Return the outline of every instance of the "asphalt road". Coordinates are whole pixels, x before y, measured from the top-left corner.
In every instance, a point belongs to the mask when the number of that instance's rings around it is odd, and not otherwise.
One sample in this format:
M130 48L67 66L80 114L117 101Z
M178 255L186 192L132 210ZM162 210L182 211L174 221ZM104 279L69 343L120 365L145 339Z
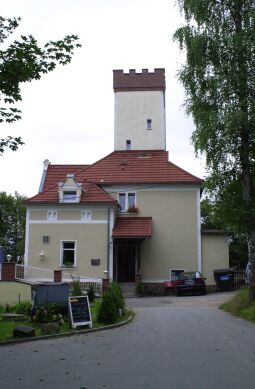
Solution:
M166 297L135 299L129 299L128 303L134 308L137 314L133 322L126 326L106 331L84 335L0 347L0 389L60 388L65 389L97 389L101 388L114 389L128 389L132 388L175 389L246 389L255 388L255 325L232 316L217 309L218 304L231 295L225 293L205 296L189 297Z

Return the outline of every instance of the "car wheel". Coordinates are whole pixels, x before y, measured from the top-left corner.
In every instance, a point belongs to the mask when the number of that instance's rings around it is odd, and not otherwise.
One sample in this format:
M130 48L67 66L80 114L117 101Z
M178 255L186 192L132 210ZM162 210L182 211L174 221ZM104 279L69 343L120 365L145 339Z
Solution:
M182 291L177 290L176 293L177 297L180 297L182 293L180 292Z

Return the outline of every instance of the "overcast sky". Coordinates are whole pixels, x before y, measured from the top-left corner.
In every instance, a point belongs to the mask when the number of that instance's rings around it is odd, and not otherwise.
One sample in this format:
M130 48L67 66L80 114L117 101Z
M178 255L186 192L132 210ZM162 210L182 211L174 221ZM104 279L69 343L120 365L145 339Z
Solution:
M83 47L76 50L72 63L64 67L58 66L52 73L43 76L41 80L22 85L22 102L20 106L23 112L22 120L14 124L1 124L1 138L7 136L21 136L26 143L16 152L7 151L0 159L1 183L0 191L12 193L16 190L21 194L31 196L37 193L42 172L43 160L48 159L54 164L83 164L92 163L113 151L113 134L114 96L112 86L112 69L122 69L127 72L131 68L139 71L143 68L148 68L151 72L155 68L163 66L166 70L166 88L167 151L169 149L169 159L181 167L202 178L205 173L202 161L195 158L193 148L189 142L194 127L191 119L186 117L182 106L184 99L183 90L175 75L183 60L176 43L172 39L173 33L183 22L174 0L15 0L1 0L1 15L5 17L19 16L23 19L11 39L17 39L22 34L32 34L41 46L49 40L61 39L68 34L77 34Z

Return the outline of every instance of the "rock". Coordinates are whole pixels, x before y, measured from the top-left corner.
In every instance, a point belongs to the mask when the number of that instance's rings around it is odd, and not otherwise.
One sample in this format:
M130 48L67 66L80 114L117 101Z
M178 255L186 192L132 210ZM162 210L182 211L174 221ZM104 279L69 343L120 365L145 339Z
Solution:
M20 337L24 338L29 337L34 337L35 335L35 328L34 328L30 326L18 326L14 328L13 332L13 336L16 337Z
M44 334L54 334L59 332L59 324L56 322L44 322L46 323L41 323L41 327L43 335Z

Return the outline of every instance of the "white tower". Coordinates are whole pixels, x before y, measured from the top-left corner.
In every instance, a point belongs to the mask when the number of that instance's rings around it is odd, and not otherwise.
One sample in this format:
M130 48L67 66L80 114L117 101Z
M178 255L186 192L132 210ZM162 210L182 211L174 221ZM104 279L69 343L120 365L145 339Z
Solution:
M115 96L114 121L114 150L166 150L166 131L165 108L165 69L155 69L151 74L147 69L143 69L141 74L132 69L127 73L123 73L123 70L113 70L113 85Z

